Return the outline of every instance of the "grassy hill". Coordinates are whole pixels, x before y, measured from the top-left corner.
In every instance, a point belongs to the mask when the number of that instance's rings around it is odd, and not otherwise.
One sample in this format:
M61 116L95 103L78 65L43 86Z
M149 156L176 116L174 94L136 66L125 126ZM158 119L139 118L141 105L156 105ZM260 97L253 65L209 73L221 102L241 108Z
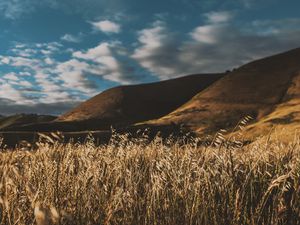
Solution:
M180 106L190 99L196 94L207 87L215 81L223 76L225 74L200 74L198 75L192 75L175 79L153 83L136 85L122 86L110 89L88 100L69 112L59 117L56 121L80 121L93 119L110 120L114 123L125 124L130 124L137 121L142 121L154 118L158 118L172 111Z
M280 129L284 127L291 131L295 128L299 128L299 93L300 65L299 61L300 55L300 48L252 62L237 69L229 73L206 89L200 92L185 104L173 112L157 120L151 121L148 123L158 125L175 123L176 124L185 124L195 131L200 135L212 134L221 129L231 129L245 116L249 115L255 119L256 123L249 127L247 135L252 138L260 134L266 134L273 125L280 125Z
M271 130L273 134L270 138L274 140L279 140L283 142L290 142L299 135L300 127L300 71L293 79L289 87L280 104L276 105L272 111L272 112L262 118L254 123L248 126L243 133L245 138L252 139L258 137L266 136Z

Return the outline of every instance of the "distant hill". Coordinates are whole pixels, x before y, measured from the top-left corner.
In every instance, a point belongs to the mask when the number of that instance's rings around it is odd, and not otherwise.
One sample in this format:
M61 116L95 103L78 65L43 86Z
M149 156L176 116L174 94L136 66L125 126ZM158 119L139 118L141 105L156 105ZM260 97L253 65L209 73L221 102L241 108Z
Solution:
M57 118L54 122L34 125L16 127L15 130L22 131L51 131L55 130L68 131L101 130L113 127L122 127L131 125L135 123L149 120L159 118L171 112L189 100L200 91L204 89L225 75L223 74L197 74L164 81L146 84L122 86L116 87L103 92L96 96L81 104L76 108Z
M300 128L300 109L299 105L300 101L300 48L252 62L241 67L229 73L206 89L200 92L196 95L188 102L171 113L157 120L152 121L148 124L156 125L177 124L185 124L200 135L213 134L220 129L232 129L244 116L251 115L257 122L248 127L246 134L249 138L253 138L259 135L264 135L268 133L272 127L279 125L280 129L284 128L290 131Z
M45 122L49 122L54 120L57 118L54 116L47 115L27 114L15 114L17 115L6 116L8 117L2 116L0 116L0 130L9 129L15 129L15 127L22 126L30 124L33 124Z

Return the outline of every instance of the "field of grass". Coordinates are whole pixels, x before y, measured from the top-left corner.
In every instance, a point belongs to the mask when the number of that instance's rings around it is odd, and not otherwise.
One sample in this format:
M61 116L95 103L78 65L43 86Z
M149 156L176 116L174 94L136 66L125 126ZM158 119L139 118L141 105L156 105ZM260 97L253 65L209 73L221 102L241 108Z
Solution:
M249 146L237 147L229 147L225 145L205 146L198 146L194 142L183 145L173 143L165 144L158 138L147 144L143 141L124 142L125 137L118 137L108 145L100 147L94 146L92 140L84 144L40 144L37 150L31 151L20 149L13 151L2 149L0 153L0 224L39 224L130 224L134 225L145 224L181 224L207 224L212 225L253 224L300 224L300 143L296 142L286 146L279 143L268 143L268 141L259 141Z

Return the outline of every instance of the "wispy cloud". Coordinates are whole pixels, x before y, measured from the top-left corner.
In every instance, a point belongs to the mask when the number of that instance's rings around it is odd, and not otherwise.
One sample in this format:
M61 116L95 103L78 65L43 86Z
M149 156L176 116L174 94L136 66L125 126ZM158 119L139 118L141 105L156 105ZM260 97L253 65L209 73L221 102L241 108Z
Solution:
M124 2L120 0L112 0L108 1L102 0L84 0L86 1L78 0L0 0L0 16L5 18L14 20L20 18L25 15L33 12L41 8L45 8L56 9L70 13L74 13L79 14L88 18L94 18L100 14L106 13L107 15L113 11L117 12L124 8L125 6Z
M232 12L226 11L222 11L216 12L218 11L214 11L212 12L206 13L205 16L209 24L210 23L214 24L217 23L221 23L230 21L233 17L233 16Z
M71 34L66 34L62 36L61 39L63 41L69 42L78 43L82 41L82 34L76 36Z
M28 13L33 11L35 7L35 3L33 4L29 4L33 2L29 0L1 0L0 3L0 11L2 15L3 16L8 19L15 19L24 14L24 13Z

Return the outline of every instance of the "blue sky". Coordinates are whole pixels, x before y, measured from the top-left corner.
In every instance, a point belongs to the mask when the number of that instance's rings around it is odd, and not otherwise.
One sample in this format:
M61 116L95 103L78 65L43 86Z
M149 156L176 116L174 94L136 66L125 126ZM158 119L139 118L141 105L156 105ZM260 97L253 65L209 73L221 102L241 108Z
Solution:
M98 93L112 86L149 82L173 78L194 73L223 72L253 60L294 48L300 47L300 2L296 0L267 0L261 1L253 0L105 0L0 0L0 82L0 114L28 113L51 114L60 114Z

